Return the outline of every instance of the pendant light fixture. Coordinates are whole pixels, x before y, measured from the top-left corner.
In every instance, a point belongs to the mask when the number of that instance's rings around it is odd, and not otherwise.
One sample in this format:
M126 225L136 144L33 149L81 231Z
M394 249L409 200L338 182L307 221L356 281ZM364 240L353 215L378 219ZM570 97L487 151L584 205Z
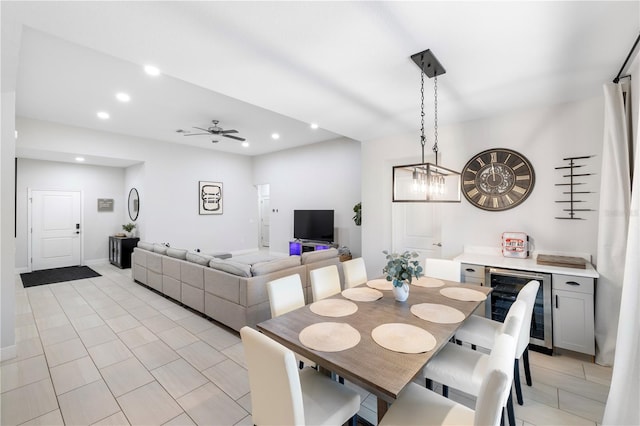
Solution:
M437 77L447 72L438 61L429 49L422 52L412 55L411 58L421 70L421 130L420 143L422 152L421 163L417 164L402 165L393 167L393 202L460 202L460 173L451 170L438 165L438 114ZM432 150L435 155L435 164L425 162L424 155L426 140L424 129L424 78L425 74L430 78L434 78L434 143Z

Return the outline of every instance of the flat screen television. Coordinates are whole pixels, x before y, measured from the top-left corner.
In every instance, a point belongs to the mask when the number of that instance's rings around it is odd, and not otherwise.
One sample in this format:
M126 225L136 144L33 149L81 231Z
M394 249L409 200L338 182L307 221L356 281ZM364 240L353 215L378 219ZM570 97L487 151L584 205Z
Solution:
M330 242L334 242L334 210L294 210L294 238L304 240Z

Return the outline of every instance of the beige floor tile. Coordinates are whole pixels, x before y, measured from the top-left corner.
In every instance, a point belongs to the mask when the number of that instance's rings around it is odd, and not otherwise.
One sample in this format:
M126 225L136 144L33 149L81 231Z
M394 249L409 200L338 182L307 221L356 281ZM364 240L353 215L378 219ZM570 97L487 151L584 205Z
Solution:
M121 306L126 310L129 311L134 308L146 305L146 303L142 300L134 296L121 300L117 303Z
M136 307L132 309L128 309L129 313L138 320L141 321L145 319L154 317L161 314L160 312L152 307L146 304L141 305Z
M150 371L156 379L167 391L173 398L178 398L208 382L207 378L200 373L183 359L179 359Z
M142 325L139 321L129 314L125 314L125 315L110 319L106 320L106 322L112 329L115 333L119 333Z
M245 417L238 422L233 425L235 426L250 426L254 425L251 415L249 415Z
M148 370L152 370L176 360L180 358L180 355L163 342L158 340L132 349L136 356L145 366Z
M0 366L0 389L4 392L12 390L19 387L49 378L49 370L44 356L41 355L12 363Z
M222 349L222 353L237 363L245 368L247 368L245 359L244 348L241 342L231 346L223 350Z
M47 346L52 345L66 341L78 337L77 333L71 324L66 325L45 330L40 333L40 337L42 341L43 346Z
M171 329L167 330L157 333L158 337L175 350L183 347L198 341L198 338L183 328L178 326Z
M189 416L198 424L203 425L212 423L212 412L215 417L215 422L221 425L232 425L246 417L248 413L227 395L214 385L209 383L204 386L200 387L178 399L178 402Z
M115 305L103 308L96 309L96 313L101 316L104 321L119 317L127 314L127 311L120 306L116 304Z
M377 425L377 412L370 409L362 405L358 413L359 416L368 422L372 425Z
M202 371L210 367L227 359L225 355L217 351L207 344L201 341L196 342L181 348L175 351L197 369Z
M46 379L41 381L17 388L11 391L3 392L0 401L0 424L5 425L16 425L34 419L57 409L58 407L53 387L50 379Z
M85 297L88 303L97 311L103 309L107 309L112 308L118 306L118 304L107 296L99 297Z
M215 325L214 327L203 332L197 334L198 337L216 349L221 351L229 347L241 342L241 341L238 335L233 334L229 331Z
M175 305L165 309L160 309L160 313L166 316L172 320L175 321L186 318L193 315L190 311L180 306Z
M118 397L137 388L153 381L153 377L143 365L134 357L111 365L100 370L104 379L114 396Z
M65 313L61 312L61 313L50 316L43 317L35 319L37 327L40 331L69 324L69 321Z
M585 374L587 380L607 386L610 386L611 382L612 373L613 369L610 367L601 366L597 364L584 362L583 366Z
M105 381L99 380L76 389L59 396L58 399L63 417L66 424L73 425L85 425L90 424L105 418L120 411L118 404L104 382Z
M144 326L140 326L129 330L118 333L119 338L131 349L158 340L157 336Z
M171 308L176 306L176 303L175 303L168 299L158 296L147 301L147 304L158 310L161 310ZM144 289L141 287L139 287L139 289ZM149 293L148 289L146 293Z
M64 310L67 315L70 319L81 317L96 313L94 309L88 304L81 305L72 307L65 307Z
M84 345L80 339L77 337L63 342L48 346L44 348L45 353L49 367L53 367L63 363L77 359L86 356L87 352Z
M204 371L203 374L207 377L217 386L235 400L250 392L248 375L248 371L231 360L225 360Z
M605 404L600 402L595 401L563 390L559 390L559 408L561 409L593 421L601 423L604 414Z
M556 408L558 408L558 388L538 381L532 381L532 387L528 387L524 381L520 384L522 385L523 399L524 401L531 399L549 406ZM513 392L514 404L516 400L515 386Z
M19 342L24 340L28 340L36 338L39 338L39 334L36 324L30 324L28 325L20 326L15 328L16 342Z
M206 330L213 327L214 325L211 321L197 315L192 315L178 320L177 319L176 323L183 327L191 333L196 334Z
M89 329L104 325L105 323L101 317L97 313L93 313L88 315L80 317L72 318L71 321L72 324L78 332Z
M252 411L251 399L251 395L250 393L236 400L236 404L237 403L250 414Z
M187 414L184 413L180 415L163 424L163 426L183 426L196 425L193 421Z
M36 323L34 318L31 312L27 312L29 313L24 313L20 314L16 313L15 318L15 327L19 327L29 325L35 325Z
M529 351L530 364L535 365L576 377L584 379L585 377L584 370L581 362L578 362L573 358L569 356L561 354L555 354L552 356L533 351ZM520 377L524 378L523 373Z
M57 396L60 395L95 381L102 379L98 370L89 356L88 356L62 364L55 367L51 368L51 375Z
M122 411L121 411L97 422L92 424L94 426L121 426L130 425L126 417Z
M609 387L607 386L581 379L571 375L567 375L554 370L550 370L540 367L532 366L532 374L533 380L571 392L585 397L591 399L605 403L608 395Z
M88 348L90 354L96 366L100 369L115 363L129 358L133 356L132 352L119 340L116 340L108 342Z
M87 348L118 339L118 337L107 324L100 326L85 330L79 331L78 333L81 339Z
M158 383L154 381L144 386L130 392L118 398L117 400L130 423L136 425L155 425L162 424L174 418L183 413L182 409L176 402ZM212 422L211 416L208 421Z
M175 327L179 325L172 320L163 315L158 315L141 321L143 325L144 325L148 328L155 333L158 333Z
M60 411L61 410L57 409L27 422L20 425L22 426L64 426L64 422Z
M536 426L555 425L561 425L565 426L574 425L578 425L583 426L588 425L595 426L595 422L590 421L586 419L561 410L556 408L550 407L534 401L525 401L525 405L521 406L517 404L514 405L516 417L526 422Z
M2 362L2 365L11 363L15 362L36 356L44 354L44 351L41 342L40 338L33 338L31 339L16 341L16 357Z

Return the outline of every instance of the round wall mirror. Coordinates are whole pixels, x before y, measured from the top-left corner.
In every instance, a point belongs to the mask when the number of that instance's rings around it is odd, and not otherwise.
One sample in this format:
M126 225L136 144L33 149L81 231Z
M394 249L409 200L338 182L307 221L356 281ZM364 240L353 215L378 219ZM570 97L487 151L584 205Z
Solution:
M128 211L130 219L134 221L138 218L139 212L139 196L138 192L136 188L132 188L129 193L128 202Z

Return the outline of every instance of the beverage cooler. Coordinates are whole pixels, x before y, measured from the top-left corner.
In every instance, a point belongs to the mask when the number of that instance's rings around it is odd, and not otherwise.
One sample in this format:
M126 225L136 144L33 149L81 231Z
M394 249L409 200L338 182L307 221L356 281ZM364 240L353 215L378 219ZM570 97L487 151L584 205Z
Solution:
M486 283L491 286L493 290L490 295L490 299L486 304L486 317L498 321L503 322L511 305L516 299L520 290L531 280L539 281L540 285L533 310L530 333L530 349L550 354L552 350L552 316L551 293L551 274L494 268L486 268Z

